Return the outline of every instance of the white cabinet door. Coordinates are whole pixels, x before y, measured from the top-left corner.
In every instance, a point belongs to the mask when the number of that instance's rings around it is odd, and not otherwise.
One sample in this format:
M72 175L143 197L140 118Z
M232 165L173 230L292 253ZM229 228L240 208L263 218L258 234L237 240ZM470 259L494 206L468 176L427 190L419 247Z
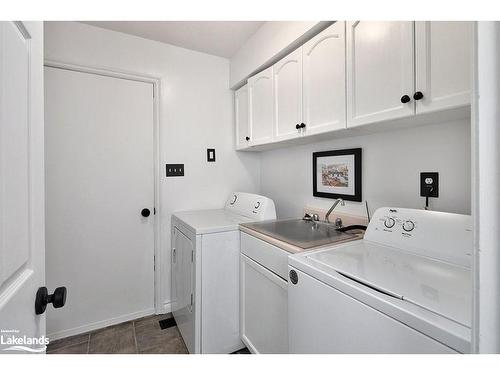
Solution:
M414 27L413 22L361 22L357 21L347 23L347 91L348 127L414 115L414 102L412 96L414 92Z
M317 134L343 128L346 126L345 79L345 22L338 21L312 39L303 46L303 114L306 135Z
M241 253L240 264L240 330L242 340L252 353L273 354L281 354L288 353L288 312L287 281L283 279L259 264L242 254Z
M274 104L274 140L276 141L299 137L302 130L301 126L302 120L302 48L299 48L281 60L273 66Z
M248 83L248 89L250 113L250 136L249 145L257 145L271 142L273 130L273 86L272 67L271 67L249 78Z
M467 105L471 103L472 50L473 22L423 22L416 22L416 94L415 99L417 104L416 113L422 113Z
M236 149L239 150L248 147L249 140L250 135L249 128L248 93L247 84L236 91L235 92L235 119L236 141Z

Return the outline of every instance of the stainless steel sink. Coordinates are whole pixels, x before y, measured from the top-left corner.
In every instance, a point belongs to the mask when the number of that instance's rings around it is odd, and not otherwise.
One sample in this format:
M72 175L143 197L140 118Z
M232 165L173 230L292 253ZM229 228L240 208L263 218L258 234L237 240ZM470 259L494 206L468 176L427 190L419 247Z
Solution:
M243 224L243 226L266 235L304 249L311 248L354 238L356 234L342 232L338 231L334 225L328 223L322 222L307 221L300 219L292 219L288 220L280 220Z

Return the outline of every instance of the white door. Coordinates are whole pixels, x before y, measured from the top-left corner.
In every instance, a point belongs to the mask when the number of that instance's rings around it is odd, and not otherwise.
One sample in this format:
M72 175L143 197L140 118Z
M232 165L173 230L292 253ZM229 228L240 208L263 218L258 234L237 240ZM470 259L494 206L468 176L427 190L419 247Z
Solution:
M248 93L247 84L236 91L235 92L235 118L236 140L236 150L247 148L248 146L250 138L249 125L248 97Z
M172 288L173 292L172 311L178 327L188 350L190 354L197 353L198 348L195 339L196 334L195 319L195 314L193 310L194 304L194 295L193 286L195 279L194 256L194 245L190 238L189 238L177 228L174 228L173 233L172 262Z
M345 98L346 94L345 57L345 22L337 20L337 22L313 38L303 46L303 113L306 135L322 133L346 127L346 105Z
M423 113L471 104L472 56L473 22L462 22L422 21L416 23L416 94L416 113Z
M0 353L23 351L44 352L45 316L35 314L35 296L39 287L43 287L45 283L44 204L43 76L43 22L0 22L0 337ZM37 339L38 343L30 344L24 342L12 344L12 339L17 338L22 340L23 336Z
M284 140L299 137L302 131L302 48L299 48L278 62L273 67L274 108L274 141Z
M148 83L51 67L45 67L46 178L46 211L47 283L49 287L64 283L68 288L68 304L62 313L47 315L47 329L50 337L62 337L154 313L154 200L153 151L153 85Z
M399 22L379 22L357 21L347 23L347 109L348 113L347 126L350 127L364 124L409 116L414 114L414 102L412 96L414 92L414 23L409 21Z
M249 119L250 123L250 136L249 145L257 145L271 142L273 130L273 86L272 67L263 71L248 79L248 88L250 115Z
M287 281L267 269L241 253L240 258L240 327L242 340L252 353L273 354L283 354L288 353L288 302Z

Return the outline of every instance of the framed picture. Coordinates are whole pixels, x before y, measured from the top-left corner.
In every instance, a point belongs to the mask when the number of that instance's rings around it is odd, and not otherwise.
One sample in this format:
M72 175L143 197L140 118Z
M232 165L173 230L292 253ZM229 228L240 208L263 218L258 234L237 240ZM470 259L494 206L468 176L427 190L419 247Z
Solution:
M313 196L328 198L340 198L351 201L361 201L362 184L361 158L362 152L361 148L337 150L313 153Z

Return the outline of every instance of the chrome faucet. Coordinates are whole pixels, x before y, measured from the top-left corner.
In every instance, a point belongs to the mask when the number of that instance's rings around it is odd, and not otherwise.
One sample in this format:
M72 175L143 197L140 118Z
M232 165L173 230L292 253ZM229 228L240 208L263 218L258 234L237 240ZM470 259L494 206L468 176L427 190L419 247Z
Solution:
M331 207L328 211L325 216L325 221L329 223L330 223L329 218L330 215L335 208L340 202L341 206L345 206L345 203L343 199L339 198L335 200L335 201Z

